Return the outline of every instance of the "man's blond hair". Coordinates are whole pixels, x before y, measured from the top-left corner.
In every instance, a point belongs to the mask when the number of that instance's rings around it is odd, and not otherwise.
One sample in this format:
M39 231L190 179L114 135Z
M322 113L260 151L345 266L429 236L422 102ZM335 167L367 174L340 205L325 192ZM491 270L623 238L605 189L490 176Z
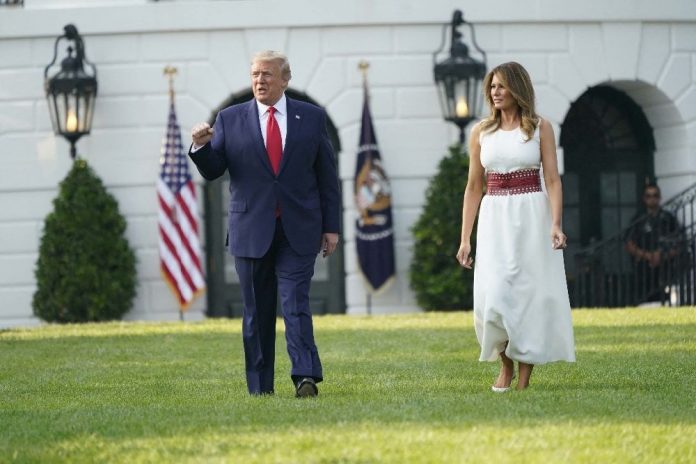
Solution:
M272 61L276 61L280 65L281 73L284 79L291 80L291 72L290 65L288 59L286 55L280 52L272 50L265 50L256 53L252 59L252 63L259 61L263 62Z

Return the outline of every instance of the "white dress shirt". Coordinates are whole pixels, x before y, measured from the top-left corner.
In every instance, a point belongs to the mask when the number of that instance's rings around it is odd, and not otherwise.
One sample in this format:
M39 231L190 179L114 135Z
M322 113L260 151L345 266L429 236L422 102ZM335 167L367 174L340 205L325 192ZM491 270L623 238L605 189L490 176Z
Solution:
M284 93L274 106L276 110L275 114L275 118L280 130L283 150L285 145L287 130L287 101ZM270 113L268 111L270 107L256 100L259 116L259 122L265 147L267 144L266 140L267 132L267 124Z

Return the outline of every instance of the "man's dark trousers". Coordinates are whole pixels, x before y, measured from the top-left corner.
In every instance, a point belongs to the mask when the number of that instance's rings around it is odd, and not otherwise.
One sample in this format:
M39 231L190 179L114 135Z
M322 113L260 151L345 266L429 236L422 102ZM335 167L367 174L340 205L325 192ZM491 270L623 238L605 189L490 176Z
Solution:
M318 382L322 380L322 368L313 334L312 318L309 306L309 292L316 254L298 255L289 244L282 227L282 220L279 216L276 221L274 238L268 251L262 258L235 257L235 265L240 281L244 299L243 332L247 386L250 394L265 394L274 392L275 329L277 292L279 292L282 312L285 323L287 348L291 363L291 375L294 381L306 377L312 377Z

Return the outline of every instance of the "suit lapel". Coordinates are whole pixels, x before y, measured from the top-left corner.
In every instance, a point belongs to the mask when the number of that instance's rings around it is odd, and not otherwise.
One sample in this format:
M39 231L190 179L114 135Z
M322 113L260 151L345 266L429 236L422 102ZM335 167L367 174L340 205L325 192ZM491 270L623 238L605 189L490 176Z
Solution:
M303 120L303 115L298 105L292 100L286 96L287 108L287 116L286 114L287 127L286 140L279 170L279 175L287 164L289 157L293 154L301 125Z
M246 124L247 128L246 133L251 135L253 141L253 145L257 154L266 168L272 173L273 173L272 167L264 144L259 121L258 106L257 108L256 100L252 98L252 99L249 103L246 113Z

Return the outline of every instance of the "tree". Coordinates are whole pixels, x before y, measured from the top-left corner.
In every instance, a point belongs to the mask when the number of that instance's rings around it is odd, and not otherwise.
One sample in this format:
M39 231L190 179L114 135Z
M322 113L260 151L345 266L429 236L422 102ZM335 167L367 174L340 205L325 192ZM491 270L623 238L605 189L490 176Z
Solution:
M426 310L454 310L471 309L473 300L473 271L462 268L457 262L455 257L460 245L462 201L468 175L469 159L459 143L449 148L449 154L439 162L437 174L432 179L426 193L426 200L422 214L412 228L415 241L413 258L410 269L410 282L416 296L417 303ZM471 234L472 250L475 250L475 234Z
M79 159L74 162L71 170L59 186L59 194L53 203L54 209L46 218L35 272L37 287L32 303L34 314L44 320L51 322L81 322L120 319L130 308L135 294L136 278L136 258L125 237L126 221L120 213L116 199L107 192L102 182L84 160Z

